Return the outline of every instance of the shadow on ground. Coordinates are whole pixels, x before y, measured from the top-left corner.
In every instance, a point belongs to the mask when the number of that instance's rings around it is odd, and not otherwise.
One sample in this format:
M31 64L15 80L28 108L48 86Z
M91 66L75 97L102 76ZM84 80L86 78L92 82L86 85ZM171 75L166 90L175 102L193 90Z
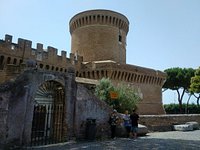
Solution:
M200 143L199 141L185 140L165 139L153 139L139 138L135 140L126 138L116 138L118 139L104 141L84 142L76 142L68 143L60 145L54 146L32 148L30 149L55 150L83 150L81 149L88 150L135 150L150 150L154 149L159 150L179 150L177 149L186 150L199 150L200 148Z

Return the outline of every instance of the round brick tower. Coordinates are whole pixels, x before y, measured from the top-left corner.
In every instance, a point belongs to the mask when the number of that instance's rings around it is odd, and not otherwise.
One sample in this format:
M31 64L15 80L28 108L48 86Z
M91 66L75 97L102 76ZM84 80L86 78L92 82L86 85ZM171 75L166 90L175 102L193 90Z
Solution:
M112 11L108 10L90 10L86 11L80 13L76 15L70 20L71 46L71 53L77 54L83 56L83 61L95 61L112 60L121 63L126 64L126 38L129 28L129 22L127 18L123 15L117 12Z

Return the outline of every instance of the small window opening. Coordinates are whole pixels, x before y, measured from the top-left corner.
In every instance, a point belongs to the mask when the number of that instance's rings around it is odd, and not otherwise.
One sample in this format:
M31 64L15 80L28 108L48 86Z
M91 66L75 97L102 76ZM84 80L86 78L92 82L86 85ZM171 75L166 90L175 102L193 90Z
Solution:
M119 35L119 42L122 42L122 37L123 36Z

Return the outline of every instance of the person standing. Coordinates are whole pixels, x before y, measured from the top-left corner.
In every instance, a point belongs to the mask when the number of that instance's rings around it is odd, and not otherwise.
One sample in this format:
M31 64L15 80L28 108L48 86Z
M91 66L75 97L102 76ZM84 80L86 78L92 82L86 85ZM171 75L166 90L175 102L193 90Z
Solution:
M130 116L131 121L132 125L131 129L134 139L136 139L137 138L138 126L139 115L135 112L137 110L133 109L133 111L131 115Z
M129 110L126 110L124 115L122 117L124 122L123 123L126 130L126 136L129 137L131 129L131 124L130 115L128 111Z
M109 122L111 129L111 137L112 139L116 137L116 127L118 123L119 119L119 117L117 115L117 111L114 109L111 115L110 114Z

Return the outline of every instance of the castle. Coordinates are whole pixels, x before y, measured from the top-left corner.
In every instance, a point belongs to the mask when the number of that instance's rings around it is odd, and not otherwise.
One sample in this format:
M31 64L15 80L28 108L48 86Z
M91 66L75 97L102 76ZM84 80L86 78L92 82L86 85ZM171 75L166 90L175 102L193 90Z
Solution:
M12 123L12 116L17 114L17 110L23 114L29 110L27 114L23 116L17 115L25 118L24 120L25 127L20 130L19 135L20 142L25 142L21 139L28 140L24 143L29 143L35 137L45 135L48 137L52 136L51 133L59 139L63 139L64 136L70 137L76 134L83 134L82 128L87 117L94 117L99 121L98 124L101 129L99 132L100 134L105 125L105 121L108 114L104 112L109 112L109 108L97 100L93 100L86 91L80 84L97 84L97 81L104 77L109 78L115 84L123 82L138 89L142 100L138 105L138 110L139 114L165 114L162 102L162 87L166 78L166 74L160 71L130 64L126 64L126 39L129 29L129 21L124 15L110 10L89 10L76 15L70 20L71 46L71 52L68 59L66 51L61 51L61 57L58 53L58 49L49 46L45 50L42 43L38 43L36 48L32 48L32 41L19 38L17 43L12 43L12 35L5 35L5 39L0 41L0 82L3 86L0 89L0 103L2 108L3 119L9 118ZM44 131L43 135L38 135L36 128L37 124L34 120L38 117L38 112L48 112L49 117L53 117L49 114L55 109L52 105L56 106L54 118L57 122L52 125L49 121L43 118L42 127L40 126ZM7 134L3 127L10 126L10 128L19 130L19 128L15 127L8 121L3 123L0 129L2 135ZM21 98L24 102L22 107L17 105L10 108L11 112L7 110L13 100L10 100L9 97L15 97L15 103L19 102L21 104ZM16 85L22 88L17 94L8 89L16 88L10 85ZM51 131L45 127L49 125L54 126L54 130ZM10 132L10 139L17 138ZM6 142L6 136L0 139ZM8 85L4 86L6 82L12 82ZM81 110L82 114L77 115Z
M129 30L129 22L127 18L123 15L119 13L107 10L94 10L83 12L76 15L70 20L70 31L72 39L71 42L71 50L73 54L78 54L83 56L83 61L82 66L77 68L76 75L78 77L88 78L93 79L100 79L103 77L108 77L115 83L124 82L137 88L141 91L142 101L138 106L140 114L165 114L162 104L162 96L161 89L167 75L160 71L142 67L126 64L126 36Z
M58 50L55 48L48 46L46 50L44 49L42 44L38 43L36 49L31 47L32 42L30 40L18 39L18 44L12 43L12 36L8 35L5 36L5 40L0 40L0 48L1 52L0 61L0 81L1 83L13 77L20 72L22 65L35 60L38 69L43 69L51 71L66 72L68 67L74 67L76 71L76 77L98 80L103 77L110 78L115 83L124 82L130 85L137 87L141 93L142 97L142 101L139 105L139 114L164 114L164 110L162 104L162 95L161 91L166 75L160 71L133 65L126 64L126 35L128 34L129 26L129 21L125 16L119 13L108 10L89 10L75 15L70 21L71 45L71 49L70 58L66 58L66 51L61 51L61 56L57 56Z

